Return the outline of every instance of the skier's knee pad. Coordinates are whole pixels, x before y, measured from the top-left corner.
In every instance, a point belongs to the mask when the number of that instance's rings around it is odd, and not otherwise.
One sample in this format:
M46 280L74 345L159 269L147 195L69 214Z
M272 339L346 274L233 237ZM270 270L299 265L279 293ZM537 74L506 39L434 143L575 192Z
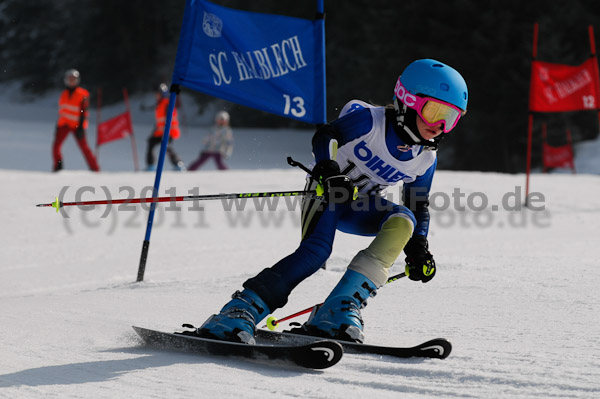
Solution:
M379 287L385 284L391 267L412 235L416 222L411 212L406 210L411 213L403 212L398 212L390 215L382 225L375 238L368 248L359 252L351 262L348 268L364 275L372 281Z

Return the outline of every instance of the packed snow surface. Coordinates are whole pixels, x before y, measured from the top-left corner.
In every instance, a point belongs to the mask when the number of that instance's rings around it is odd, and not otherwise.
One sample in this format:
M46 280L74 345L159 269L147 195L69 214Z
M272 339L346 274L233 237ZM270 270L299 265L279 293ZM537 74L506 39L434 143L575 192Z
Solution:
M438 336L451 340L454 352L446 359L397 359L372 355L346 354L337 366L321 371L309 371L277 364L154 350L143 346L130 326L134 325L171 332L178 330L183 322L198 325L220 308L245 280L295 250L299 239L299 205L295 201L233 203L228 201L183 202L158 206L144 281L135 283L148 212L141 206L98 206L93 209L69 207L57 214L53 208L36 208L35 204L52 202L59 194L64 201L147 196L155 174L133 171L130 144L123 140L100 149L101 173L88 172L71 137L64 148L66 171L49 173L54 103L49 112L36 111L23 119L23 106L0 110L0 183L2 198L0 217L0 398L174 398L178 397L311 398L600 398L600 251L598 227L600 223L600 176L592 174L532 175L530 208L522 207L525 176L490 173L437 171L433 189L430 247L439 267L436 277L426 285L403 278L381 288L363 311L367 342L385 345L410 346ZM285 165L286 155L310 162L310 132L237 129L232 171L172 172L169 165L162 178L160 195L183 195L303 189L304 172ZM278 319L324 300L358 250L367 246L371 239L338 233L327 269L318 271L293 292L286 307L273 312ZM191 127L176 144L187 163L197 155L205 128ZM138 149L143 153L150 124L139 123ZM402 256L391 269L393 274L403 271ZM398 187L389 193L397 201Z

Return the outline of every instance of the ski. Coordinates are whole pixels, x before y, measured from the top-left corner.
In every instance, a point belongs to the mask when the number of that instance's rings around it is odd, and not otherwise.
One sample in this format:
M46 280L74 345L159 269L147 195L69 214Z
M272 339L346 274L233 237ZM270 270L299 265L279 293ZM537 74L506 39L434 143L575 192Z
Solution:
M371 354L384 355L401 358L419 357L443 359L449 356L453 347L450 342L443 338L436 338L412 347L400 347L382 346L338 340L332 340L341 344L345 353L364 354ZM324 339L320 337L297 334L290 332L279 332L260 329L256 329L256 339L258 339L286 344L293 344L300 345Z
M186 333L169 333L133 326L133 328L146 344L152 347L163 349L208 354L206 355L231 356L249 359L275 361L291 364L305 368L316 369L324 369L332 366L339 362L343 354L342 345L332 340L320 339L315 339L308 342L296 344L290 341L286 342L278 342L274 340L256 338L257 343L254 345L204 338Z

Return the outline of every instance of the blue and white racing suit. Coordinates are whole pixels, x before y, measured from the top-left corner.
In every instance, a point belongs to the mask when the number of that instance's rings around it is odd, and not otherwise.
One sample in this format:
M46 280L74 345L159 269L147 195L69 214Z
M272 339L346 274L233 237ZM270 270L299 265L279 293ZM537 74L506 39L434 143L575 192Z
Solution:
M304 202L302 216L303 236L299 247L291 254L244 283L244 287L253 290L264 300L271 310L284 306L291 291L302 281L317 271L330 255L336 230L355 235L376 236L370 246L358 253L350 263L349 268L362 273L378 286L385 284L390 268L412 235L427 236L429 227L428 197L437 163L436 152L419 145L407 146L394 130L396 121L394 111L383 107L373 106L359 100L352 100L344 106L338 119L319 129L313 138L313 152L316 162L328 159L336 160L343 174L350 177L359 190L359 199L343 204L324 204L318 199L308 199ZM384 197L386 189L403 181L402 199L405 205L394 204ZM310 180L308 185L316 186L316 182Z

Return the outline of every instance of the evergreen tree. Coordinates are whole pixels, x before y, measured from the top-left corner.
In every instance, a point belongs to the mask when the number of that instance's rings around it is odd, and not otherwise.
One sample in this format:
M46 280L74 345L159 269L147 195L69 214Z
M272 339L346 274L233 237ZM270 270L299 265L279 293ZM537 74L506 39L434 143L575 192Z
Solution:
M521 172L525 170L525 158L533 23L539 22L540 29L538 59L550 62L579 65L589 57L587 26L594 23L598 39L600 11L596 0L548 1L543 0L519 1L464 0L423 2L418 0L389 1L385 0L358 0L350 1L326 0L326 55L328 119L334 119L346 101L356 98L380 104L391 103L394 83L404 67L416 58L434 58L453 66L466 78L470 94L468 114L443 142L444 151L440 155L440 165L445 168ZM84 85L93 92L96 87L104 87L104 102L121 100L121 88L126 87L133 93L154 91L159 81L169 82L173 67L184 6L181 0L98 0L74 1L4 0L0 5L0 81L20 81L24 90L35 94L62 86L62 75L69 67L81 70ZM576 141L595 137L598 133L597 114L590 111L550 115L536 114L534 152L534 163L539 162L539 125L545 120L550 123L550 132L563 132L569 126ZM272 13L304 18L315 18L316 1L288 2L229 0L213 0L224 6L256 12ZM228 104L236 112L236 123L247 126L311 126L244 107ZM222 101L200 93L193 93L199 104Z

